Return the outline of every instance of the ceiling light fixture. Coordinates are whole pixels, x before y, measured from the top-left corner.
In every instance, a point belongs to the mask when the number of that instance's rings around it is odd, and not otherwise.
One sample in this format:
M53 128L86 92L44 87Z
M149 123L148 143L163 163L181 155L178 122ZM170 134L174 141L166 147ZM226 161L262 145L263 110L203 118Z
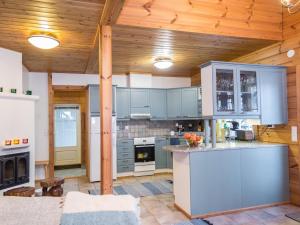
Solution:
M154 65L156 68L161 69L166 69L172 66L173 64L172 60L168 58L159 58L155 60Z
M287 11L291 14L296 13L298 10L299 12L299 7L296 7L300 5L300 0L293 0L295 1L289 0L281 0L281 4L289 10Z
M60 45L60 43L54 36L47 34L48 35L42 34L32 34L28 39L29 42L34 46L38 48L45 49L51 49L56 47Z

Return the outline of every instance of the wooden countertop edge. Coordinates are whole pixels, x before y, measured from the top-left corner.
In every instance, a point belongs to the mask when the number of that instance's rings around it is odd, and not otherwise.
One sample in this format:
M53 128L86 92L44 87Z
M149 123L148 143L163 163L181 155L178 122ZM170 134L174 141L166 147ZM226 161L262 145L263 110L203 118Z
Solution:
M180 211L186 216L190 219L204 218L217 216L229 214L243 212L243 211L254 210L265 208L278 206L282 205L291 204L291 202L290 201L286 201L284 202L280 202L269 204L262 205L250 207L243 208L237 209L211 213L195 215L191 215L175 203L174 202L174 207Z

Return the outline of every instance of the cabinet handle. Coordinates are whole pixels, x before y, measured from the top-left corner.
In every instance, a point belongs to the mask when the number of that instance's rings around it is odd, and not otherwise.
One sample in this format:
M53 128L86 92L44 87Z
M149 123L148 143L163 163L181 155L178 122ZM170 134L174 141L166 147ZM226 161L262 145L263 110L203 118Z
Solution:
M150 106L147 105L143 107L145 107L145 108Z

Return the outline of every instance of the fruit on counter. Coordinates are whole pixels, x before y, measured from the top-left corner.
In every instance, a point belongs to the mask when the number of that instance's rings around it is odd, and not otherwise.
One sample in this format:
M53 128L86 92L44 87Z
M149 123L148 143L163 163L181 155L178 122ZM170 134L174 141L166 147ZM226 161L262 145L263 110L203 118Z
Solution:
M184 137L190 147L197 147L199 144L200 143L204 142L203 141L203 137L201 136L199 136L194 133L186 133L185 132Z

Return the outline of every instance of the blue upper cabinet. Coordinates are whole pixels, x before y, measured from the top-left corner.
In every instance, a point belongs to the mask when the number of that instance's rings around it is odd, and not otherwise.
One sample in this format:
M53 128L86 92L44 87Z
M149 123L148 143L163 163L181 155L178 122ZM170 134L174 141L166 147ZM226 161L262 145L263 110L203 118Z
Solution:
M233 116L237 118L248 118L261 119L261 124L283 124L287 123L287 115L286 72L285 67L277 66L257 65L221 62L210 62L209 64L203 65L201 69L202 101L202 116L220 118L229 118Z
M177 119L182 117L181 110L182 106L181 97L181 89L170 89L168 90L167 91L167 112L168 118L173 119Z
M150 110L149 95L149 89L130 89L131 110L131 115L136 114L150 114Z
M182 106L181 113L183 118L195 118L199 117L198 97L198 88L184 88L182 89L181 102Z
M89 98L90 114L93 115L100 115L100 102L99 89L99 85L89 85Z
M126 120L130 119L130 89L126 88L117 88L116 93L116 109L117 119L122 120Z
M164 89L153 89L149 90L151 114L151 119L156 120L167 119L167 91Z
M265 68L260 71L261 95L261 124L285 124L288 122L287 107L287 94L286 73L286 69L271 69Z

